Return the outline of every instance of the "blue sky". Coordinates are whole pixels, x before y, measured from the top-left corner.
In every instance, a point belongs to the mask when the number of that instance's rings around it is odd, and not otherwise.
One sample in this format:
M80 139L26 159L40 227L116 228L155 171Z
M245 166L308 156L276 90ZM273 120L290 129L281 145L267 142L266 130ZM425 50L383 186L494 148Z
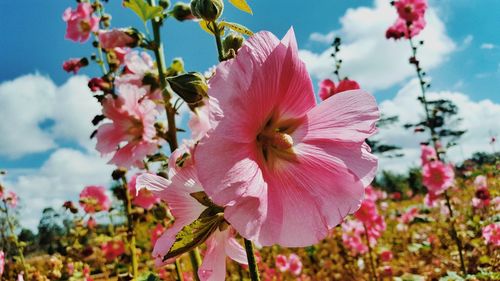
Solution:
M89 144L79 139L87 133L64 128L65 124L88 124L80 120L73 120L72 112L58 113L57 98L44 109L45 90L55 97L63 96L65 91L72 91L60 106L78 110L81 99L88 115L96 110L85 97L85 77L79 76L75 78L61 69L62 62L71 57L88 56L93 50L88 42L82 45L64 39L65 25L60 16L67 7L76 5L75 1L63 0L42 1L38 0L0 1L0 63L0 103L3 98L9 102L0 105L0 116L7 111L14 124L32 124L47 140L46 146L19 153L9 153L9 147L0 148L0 168L11 172L5 181L23 195L30 195L29 187L41 180L47 185L65 183L67 179L53 179L58 160L92 164L95 156ZM360 78L374 94L388 114L404 114L408 111L415 111L409 98L416 93L411 81L412 73L406 63L409 52L405 42L392 42L390 47L401 48L403 57L389 57L399 64L376 61L376 57L385 57L375 52L368 55L356 54L356 47L365 42L363 36L352 38L355 34L368 34L366 39L377 46L387 44L377 25L392 21L396 16L395 12L381 7L391 1L379 0L366 0L346 1L336 0L294 1L284 0L262 1L248 0L255 15L248 15L227 4L222 18L243 24L254 31L268 30L280 37L293 25L301 52L315 82L331 74L333 62L323 59L321 55L327 54L328 41L334 33L348 39L340 55L363 60L346 67L352 79ZM445 0L430 2L433 15L429 14L429 41L424 44L423 64L427 62L435 96L446 96L456 100L465 114L481 113L489 114L479 118L495 118L500 106L500 38L497 33L500 22L500 0ZM203 72L217 62L214 39L200 29L196 22L178 22L169 18L162 31L167 60L182 56L187 70ZM123 8L119 0L110 0L105 9L112 14L112 27L135 26L141 28L142 24L130 10ZM489 147L485 136L500 130L493 122L465 139L463 156ZM400 143L412 158L417 152L414 138L395 133L382 133L381 136ZM67 195L73 198L84 182L72 180ZM34 98L32 94L25 102L15 97L24 91L41 93ZM100 74L95 66L84 69L81 73L89 77ZM0 124L1 136L20 129ZM13 119L31 115L22 111L33 111L33 118L40 118L31 122ZM59 203L62 198L56 200L41 200L39 206ZM92 178L94 170L88 168L85 173L75 174ZM30 144L38 142L37 136L28 135ZM401 162L387 163L387 167L396 167ZM14 110L7 108L5 104L20 106ZM104 180L105 174L101 172L95 179ZM30 204L30 198L23 198L25 206ZM368 11L374 18L361 16ZM33 226L35 219L25 223ZM66 194L61 186L59 195ZM471 122L466 129L474 129Z

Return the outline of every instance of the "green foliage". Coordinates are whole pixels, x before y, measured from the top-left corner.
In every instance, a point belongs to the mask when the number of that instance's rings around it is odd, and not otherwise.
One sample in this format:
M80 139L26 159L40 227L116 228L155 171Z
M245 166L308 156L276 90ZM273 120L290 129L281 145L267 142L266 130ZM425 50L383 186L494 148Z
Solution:
M164 9L160 6L152 6L147 3L146 0L126 0L123 2L124 6L129 8L136 13L143 22L145 22L153 18L161 15L163 10Z

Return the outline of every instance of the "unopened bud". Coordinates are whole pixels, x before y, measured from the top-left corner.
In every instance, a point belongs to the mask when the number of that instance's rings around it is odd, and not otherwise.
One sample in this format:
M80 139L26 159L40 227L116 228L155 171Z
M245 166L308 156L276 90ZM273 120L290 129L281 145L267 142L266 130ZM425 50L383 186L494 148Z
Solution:
M125 177L125 175L127 171L127 169L123 168L118 168L113 171L111 177L112 175L113 180L120 180L124 175Z
M224 8L223 0L191 0L191 9L194 16L201 19L212 22L218 19L222 13Z
M236 33L232 33L230 34L224 38L223 42L223 46L224 50L226 53L230 53L230 50L233 50L236 55L239 49L243 44L244 40L244 39L242 35Z
M193 104L201 101L203 98L208 96L208 86L205 78L201 73L195 72L189 72L189 73L178 75L179 76L168 77L167 80L172 90L178 94L184 101L189 104Z
M159 3L159 7L160 5L163 9L167 10L170 5L170 0L160 0Z
M179 21L190 20L195 19L195 18L191 11L190 5L181 2L177 2L174 6L170 14L172 16Z

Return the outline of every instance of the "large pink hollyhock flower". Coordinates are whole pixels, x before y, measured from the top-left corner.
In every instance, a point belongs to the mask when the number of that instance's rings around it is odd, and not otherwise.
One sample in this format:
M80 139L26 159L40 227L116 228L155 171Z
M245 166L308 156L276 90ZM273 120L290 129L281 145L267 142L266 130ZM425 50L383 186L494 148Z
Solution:
M397 10L400 18L406 21L410 22L414 22L423 17L427 8L427 0L400 0L393 3Z
M440 161L433 161L424 165L422 171L423 183L429 191L435 194L440 194L453 185L454 179L454 173L453 166L449 164L446 164Z
M378 161L364 141L376 131L375 123L379 116L377 106L372 96L359 90L337 94L316 106L311 81L304 64L299 58L294 33L291 29L281 42L269 32L260 32L251 37L238 52L237 58L219 64L215 75L210 81L209 95L219 102L220 110L210 109L218 115L213 118L217 125L200 142L195 154L200 181L216 205L225 206L225 218L242 236L264 246L278 243L284 246L299 247L313 244L324 238L345 216L357 210L362 200L364 189L374 178Z
M286 256L280 254L275 257L275 265L278 270L282 272L284 272L288 270L290 265L288 260Z
M102 48L107 49L130 47L135 44L137 40L128 34L125 29L113 29L111 30L100 30L98 35L100 44Z
M84 2L83 3L79 3L76 10L72 10L70 7L66 9L63 14L63 20L67 22L67 26L65 38L78 42L78 41L83 42L87 41L90 36L90 32L95 32L98 30L99 18L92 15L93 9L90 3Z
M321 81L319 85L319 95L321 99L321 100L325 100L331 96L332 96L341 92L360 89L360 88L359 84L355 81L354 80L344 79L336 86L334 82L333 81L329 79L324 79L326 80Z
M107 242L106 242L101 245L101 249L106 259L106 260L111 261L125 253L125 245L123 241L121 240L111 240Z
M303 266L300 257L297 255L292 253L292 254L289 255L289 259L288 259L290 266L289 264L289 269L292 274L296 276L300 275Z
M90 214L102 211L106 211L111 207L111 202L109 198L105 192L105 188L100 186L86 186L80 194L79 203L83 207L85 212Z
M437 160L437 155L435 149L431 146L425 145L421 145L421 161L422 165L424 165L432 161Z
M137 185L139 189L145 187L149 189L159 197L167 202L172 214L175 218L174 224L163 233L158 239L153 250L153 256L158 267L164 264L163 257L167 254L174 243L176 235L182 228L198 219L202 213L207 207L203 205L190 194L202 191L204 190L198 180L197 173L192 161L181 161L180 157L174 161L179 168L176 170L170 170L171 180L166 179L152 174L143 174L137 178ZM202 281L209 280L223 280L226 272L226 256L242 264L247 264L245 251L235 238L235 232L231 226L222 231L219 229L206 240L207 248L202 265L199 269L198 273ZM165 262L173 262L172 258Z
M111 123L105 123L100 126L97 131L97 140L96 149L103 154L115 152L114 156L109 162L119 166L128 167L134 165L140 167L142 166L142 161L146 155L155 153L158 148L158 142L154 125L158 112L155 110L156 104L150 100L144 98L146 91L133 85L128 84L118 87L118 97L114 98L110 95L106 96L103 102L103 114L113 122Z
M129 190L129 194L131 195L132 201L133 204L147 210L150 210L154 205L160 201L161 200L157 197L150 191L146 189L141 189L138 191L136 187L136 180L139 175L140 174L135 174L137 175L133 175L128 184Z
M500 223L493 223L483 228L482 235L486 242L486 244L490 244L496 247L500 246Z

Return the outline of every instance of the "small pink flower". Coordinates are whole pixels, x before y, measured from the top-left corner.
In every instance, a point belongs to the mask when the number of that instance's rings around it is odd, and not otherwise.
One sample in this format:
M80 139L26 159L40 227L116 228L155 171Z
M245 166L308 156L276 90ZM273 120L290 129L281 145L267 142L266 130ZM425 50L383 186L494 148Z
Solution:
M16 193L12 191L9 191L5 197L5 201L6 201L9 207L13 208L17 207L18 201L18 197Z
M100 30L98 35L100 44L102 48L107 49L119 48L128 47L132 47L136 44L137 40L128 34L126 29L113 29L111 30Z
M389 276L387 277L393 276L393 270L391 266L390 265L386 265L382 267L382 272L384 276Z
M88 40L91 32L95 32L98 30L99 18L92 15L93 11L91 4L86 2L81 2L83 3L79 3L76 10L72 10L71 8L67 8L63 14L63 19L67 24L67 26L65 38L72 40L76 42L80 41L82 43Z
M405 224L408 224L414 220L417 216L419 212L419 209L416 207L411 207L401 216L400 221Z
M292 274L296 276L299 276L302 270L303 265L302 264L300 257L298 255L291 253L293 254L290 254L288 259L290 266L289 264L289 269Z
M87 221L87 228L92 229L94 229L97 225L97 223L95 219L94 219L91 215Z
M156 104L150 100L143 98L146 91L133 85L128 84L119 86L118 91L119 95L115 98L108 94L103 101L103 115L110 119L113 123L103 123L97 130L97 140L96 149L103 154L114 153L113 158L108 162L124 167L136 166L141 167L142 161L146 155L155 153L158 149L158 142L154 125L158 112L155 110Z
M433 208L431 207L436 207L439 202L439 195L436 194L432 192L429 192L425 195L424 200L424 204L428 207Z
M90 214L102 211L106 211L111 207L111 202L105 192L105 188L100 186L86 186L80 194L80 201L79 199L80 204L84 209L85 212Z
M88 60L85 58L73 58L68 60L63 63L63 69L67 72L73 72L75 75L80 69L80 68L88 65Z
M424 165L432 161L437 160L437 155L435 149L431 146L425 145L421 145L421 161L422 165Z
M427 7L427 0L400 0L393 3L397 10L400 18L406 21L411 22L418 20L420 18L424 17Z
M338 93L350 90L353 90L360 89L359 85L356 81L345 79L339 82L340 83L336 86L334 82L330 79L326 79L320 82L320 84L319 95L322 100L325 100L330 97Z
M93 92L101 91L105 92L109 92L112 88L112 84L109 82L100 77L95 77L91 79L90 79L88 83L88 85L89 89Z
M151 241L153 248L156 243L159 237L164 233L165 229L165 228L162 224L158 223L155 228L151 231Z
M392 26L387 29L386 34L386 39L393 39L397 40L404 37L404 38L409 39L414 37L420 33L424 29L426 22L424 18L421 18L416 21L412 22L409 27L406 22L402 19L398 18Z
M125 253L125 245L123 241L121 240L111 240L107 242L106 242L101 245L101 249L106 259L106 260L111 261L118 257L124 253Z
M440 194L454 184L454 171L452 165L444 163L440 161L434 161L428 163L424 165L422 171L423 183L429 191L435 194Z
M496 247L500 246L500 223L493 223L483 228L482 235L485 240L486 244L490 244Z
M128 184L129 190L129 192L132 198L132 203L137 206L138 206L147 210L149 210L157 203L161 200L157 197L150 191L146 189L141 189L137 192L136 185L136 181L138 174L135 174L130 180Z
M275 265L278 270L282 272L284 272L288 270L290 265L288 260L286 256L280 254L275 257Z
M392 260L393 259L393 255L392 251L388 250L383 250L380 254L380 258L383 262L387 262Z
M363 254L367 252L368 248L363 240L363 235L365 235L364 225L358 220L349 220L342 223L342 240L344 244L354 255Z
M263 246L275 244L290 247L300 247L314 244L327 236L330 230L358 208L363 196L364 189L374 178L377 166L376 157L371 154L365 139L376 132L375 122L380 117L374 97L361 90L356 90L337 94L317 105L310 77L303 62L299 58L294 32L290 30L281 42L270 32L259 32L247 40L238 52L236 58L220 63L215 74L209 81L209 96L219 104L217 109L210 109L216 124L199 143L194 156L199 178L207 193L218 206L225 206L224 218L243 236Z
M487 180L486 176L482 175L480 175L476 177L474 181L474 185L476 188L476 190L483 189L487 189Z
M17 281L24 281L24 272L20 272L22 273L19 273L17 277Z
M0 277L2 276L4 272L5 262L5 254L3 250L0 250Z

